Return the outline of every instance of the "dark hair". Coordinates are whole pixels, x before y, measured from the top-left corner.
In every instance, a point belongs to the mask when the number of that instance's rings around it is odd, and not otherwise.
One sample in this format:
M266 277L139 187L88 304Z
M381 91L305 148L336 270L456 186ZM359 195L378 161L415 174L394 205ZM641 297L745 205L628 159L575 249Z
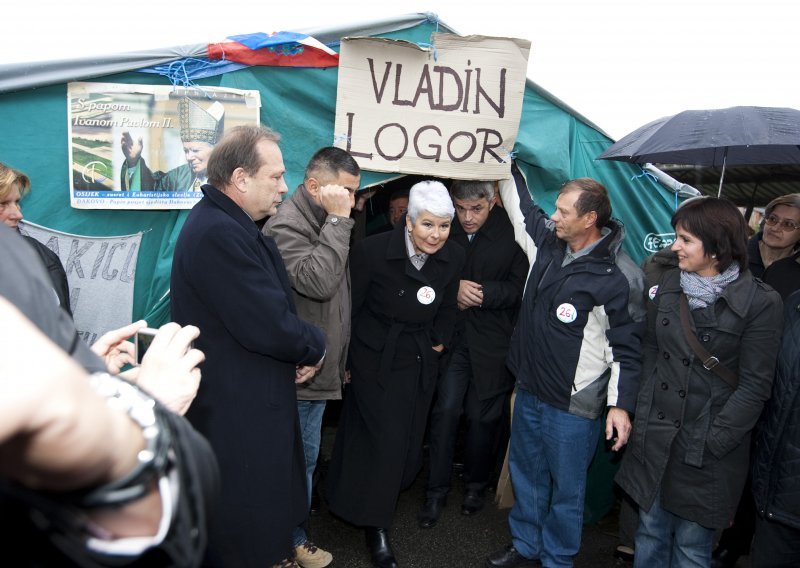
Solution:
M567 193L573 191L580 191L581 194L575 203L576 212L580 217L592 211L596 212L597 218L595 224L596 228L601 229L607 225L611 217L612 211L610 202L606 188L601 183L591 178L584 177L571 180L567 182L561 187L560 194Z
M743 215L733 203L725 199L709 197L684 204L674 213L671 222L674 229L679 225L700 240L707 256L715 255L720 271L726 270L735 261L743 272L747 267L747 230Z
M267 127L252 125L236 126L227 132L214 148L208 160L207 175L210 184L221 190L228 184L234 171L240 167L250 175L255 175L262 165L261 157L257 149L257 145L260 141L265 140L277 143L280 139L280 135Z
M360 176L360 167L351 154L344 150L336 147L326 147L317 151L312 157L306 167L304 180L315 178L322 182L328 181L327 179L319 180L326 177L336 178L341 171L354 176Z
M389 200L390 203L395 200L400 198L409 199L409 189L398 189L391 193Z
M491 181L465 180L456 180L452 183L450 191L452 198L462 200L485 199L490 200L495 196L495 182Z

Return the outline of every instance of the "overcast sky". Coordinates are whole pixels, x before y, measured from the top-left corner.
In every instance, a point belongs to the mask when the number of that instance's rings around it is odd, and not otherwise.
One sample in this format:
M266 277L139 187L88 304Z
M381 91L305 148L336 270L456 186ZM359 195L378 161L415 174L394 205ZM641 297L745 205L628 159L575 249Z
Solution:
M175 45L217 41L234 34L290 30L372 20L416 12L432 12L459 33L519 37L532 41L528 77L617 139L644 123L691 108L721 108L740 105L800 107L800 36L792 0L531 0L516 2L436 0L399 2L329 1L314 0L257 2L145 0L127 2L75 0L23 0L7 10L4 29L0 37L0 62L17 62L101 54Z

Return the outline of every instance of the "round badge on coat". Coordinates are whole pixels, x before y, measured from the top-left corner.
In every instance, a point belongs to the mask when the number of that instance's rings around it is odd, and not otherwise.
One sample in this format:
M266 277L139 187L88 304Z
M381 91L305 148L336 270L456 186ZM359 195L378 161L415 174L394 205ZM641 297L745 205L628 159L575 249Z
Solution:
M654 300L654 299L657 294L658 289L659 285L654 285L649 289L648 294L650 300Z
M428 286L423 286L418 290L417 295L418 300L421 304L426 305L431 304L435 299L435 290Z
M556 312L557 318L562 322L566 323L570 323L574 322L577 317L577 310L572 304L568 303L564 303L559 305Z

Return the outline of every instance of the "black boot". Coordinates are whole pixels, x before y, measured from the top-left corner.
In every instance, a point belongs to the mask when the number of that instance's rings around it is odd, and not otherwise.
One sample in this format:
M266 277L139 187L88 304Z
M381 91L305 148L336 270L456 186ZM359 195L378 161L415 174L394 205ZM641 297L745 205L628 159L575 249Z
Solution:
M371 556L372 563L375 568L398 568L398 564L396 560L390 543L387 529L376 527L365 527L365 532L366 544Z
M446 501L446 497L427 497L420 511L418 512L417 517L420 528L431 528L436 525L442 513L442 509L445 505Z

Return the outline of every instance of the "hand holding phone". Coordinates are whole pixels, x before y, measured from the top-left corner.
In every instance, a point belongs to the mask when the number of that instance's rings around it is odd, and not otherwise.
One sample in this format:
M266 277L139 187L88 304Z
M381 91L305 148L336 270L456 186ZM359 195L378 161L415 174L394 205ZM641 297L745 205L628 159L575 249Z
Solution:
M146 352L149 348L158 330L151 328L142 328L136 332L134 344L135 346L135 359L137 364L141 365L143 359Z

